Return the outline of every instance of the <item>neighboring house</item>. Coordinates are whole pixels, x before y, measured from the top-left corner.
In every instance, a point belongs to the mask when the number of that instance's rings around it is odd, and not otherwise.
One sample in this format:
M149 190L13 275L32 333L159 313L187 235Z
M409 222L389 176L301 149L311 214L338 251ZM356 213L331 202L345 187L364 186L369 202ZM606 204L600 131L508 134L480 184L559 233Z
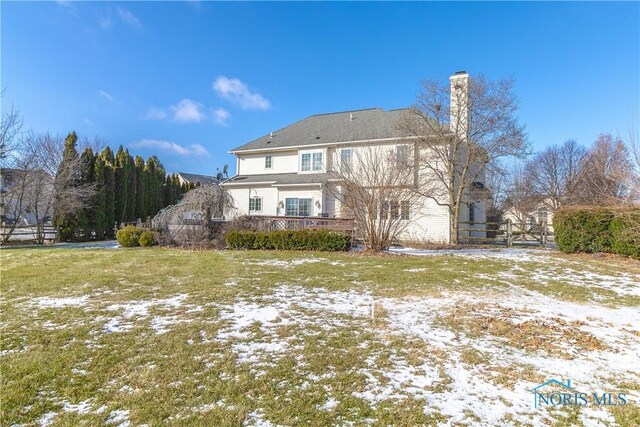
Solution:
M517 207L514 206L507 208L501 218L505 221L510 220L513 224L514 231L524 231L543 224L547 224L547 233L553 233L553 228L552 224L553 220L554 212L553 204L551 199L532 198Z
M1 168L0 173L0 221L6 225L11 224L17 221L19 225L35 225L38 219L35 213L39 214L40 220L47 222L51 220L53 189L53 178L40 169L25 170L8 168Z
M230 218L242 215L330 217L349 216L345 212L341 215L340 197L336 197L331 185L339 185L331 174L340 165L350 161L359 148L368 145L387 147L397 156L397 161L406 161L409 168L413 157L410 152L416 138L406 137L397 126L404 110L383 110L378 108L314 115L231 150L236 157L236 175L221 184L230 194L236 207L225 216ZM411 212L406 212L400 207L401 218L408 222L400 238L410 240L449 242L449 207L440 205L430 198L425 197L422 203ZM459 221L486 222L484 201L467 198ZM468 79L468 74L455 74L451 79ZM402 206L402 201L395 201L398 205Z
M217 178L213 176L195 174L180 172L178 172L177 176L179 181L181 185L185 184L192 184L190 183L202 185L209 184L218 184L219 182Z

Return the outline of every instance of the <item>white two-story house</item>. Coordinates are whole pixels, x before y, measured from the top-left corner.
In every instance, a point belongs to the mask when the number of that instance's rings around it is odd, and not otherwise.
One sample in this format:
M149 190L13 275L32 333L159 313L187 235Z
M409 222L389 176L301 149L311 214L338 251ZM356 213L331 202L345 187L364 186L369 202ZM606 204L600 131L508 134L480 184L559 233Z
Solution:
M397 153L398 161L407 156L414 141L404 135L397 125L404 110L385 111L379 108L361 110L314 115L270 133L230 151L236 158L236 175L221 184L229 192L235 207L226 216L230 218L241 215L332 217L349 215L341 208L339 198L330 186L335 184L332 173L340 163L348 162L357 150L364 145L388 146L390 152ZM425 199L408 213L400 205L398 214L408 223L403 232L404 239L410 240L450 242L449 215L448 207L440 205L430 198ZM461 221L485 221L484 204L482 200L469 200L462 212Z

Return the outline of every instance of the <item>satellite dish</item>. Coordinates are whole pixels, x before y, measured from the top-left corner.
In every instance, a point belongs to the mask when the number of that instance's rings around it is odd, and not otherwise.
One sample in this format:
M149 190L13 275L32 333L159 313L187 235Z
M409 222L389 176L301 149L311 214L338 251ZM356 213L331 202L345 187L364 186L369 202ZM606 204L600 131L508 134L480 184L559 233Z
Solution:
M224 177L224 175L223 174L219 172L219 174L218 172L216 178L218 181L222 181Z
M223 173L227 178L228 176L228 166L226 163L223 168Z

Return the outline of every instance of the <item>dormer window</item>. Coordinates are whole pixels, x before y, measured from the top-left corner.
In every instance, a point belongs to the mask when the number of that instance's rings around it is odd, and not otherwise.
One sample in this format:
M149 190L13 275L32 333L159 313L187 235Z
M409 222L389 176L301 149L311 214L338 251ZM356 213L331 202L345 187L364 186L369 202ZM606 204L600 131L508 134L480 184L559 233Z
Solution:
M272 156L266 156L265 159L265 169L271 169L272 167Z

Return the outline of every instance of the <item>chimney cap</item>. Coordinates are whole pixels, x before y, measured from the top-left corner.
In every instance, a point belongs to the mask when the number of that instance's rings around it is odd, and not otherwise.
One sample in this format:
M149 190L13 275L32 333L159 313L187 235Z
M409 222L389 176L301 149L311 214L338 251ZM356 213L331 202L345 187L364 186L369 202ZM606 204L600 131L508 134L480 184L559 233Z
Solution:
M453 74L456 75L463 75L467 74L467 72L463 70L461 71L457 71Z

